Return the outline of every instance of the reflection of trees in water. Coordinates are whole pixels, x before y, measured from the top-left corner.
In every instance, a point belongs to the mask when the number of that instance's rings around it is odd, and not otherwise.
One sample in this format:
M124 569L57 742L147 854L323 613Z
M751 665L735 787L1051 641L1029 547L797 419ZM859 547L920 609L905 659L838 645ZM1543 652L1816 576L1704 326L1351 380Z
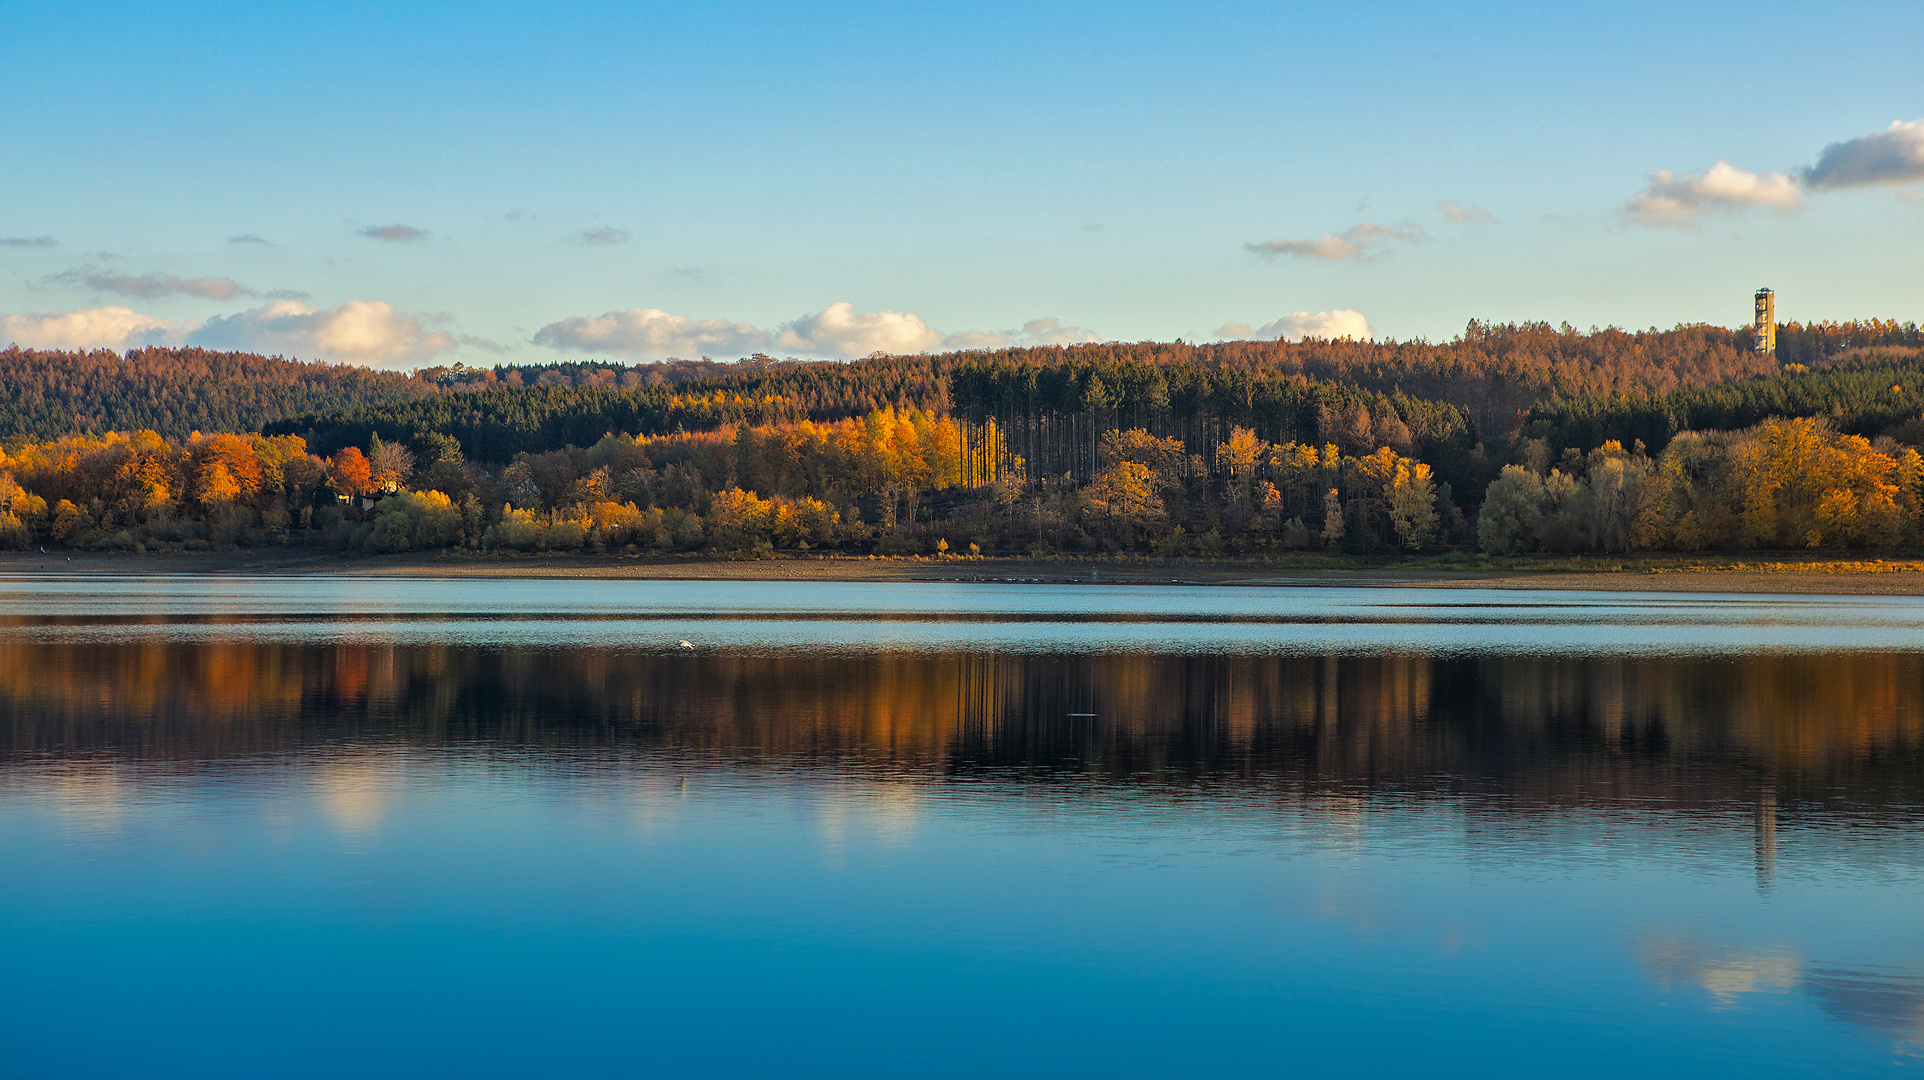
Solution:
M437 646L320 646L236 641L8 644L0 645L0 720L11 753L173 758L232 757L346 742L655 747L754 758L858 763L925 774L1016 770L1135 783L1225 782L1321 791L1440 787L1535 804L1615 798L1829 800L1876 804L1915 801L1924 785L1924 655L1889 653L1650 659L1438 658L1419 654L1297 657L955 653L769 654L648 654L607 649L473 649Z

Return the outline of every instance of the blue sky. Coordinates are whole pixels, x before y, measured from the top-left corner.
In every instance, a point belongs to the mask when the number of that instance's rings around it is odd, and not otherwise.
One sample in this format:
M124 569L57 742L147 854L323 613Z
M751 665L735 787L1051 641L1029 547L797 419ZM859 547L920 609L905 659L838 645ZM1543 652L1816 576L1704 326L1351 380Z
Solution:
M184 341L403 367L426 363L771 353L826 356L1029 341L1364 333L1447 339L1472 318L1631 326L1745 322L1755 286L1776 287L1783 319L1924 316L1924 8L1910 4L1327 4L619 5L36 5L9 10L9 56L0 87L0 338L45 346Z

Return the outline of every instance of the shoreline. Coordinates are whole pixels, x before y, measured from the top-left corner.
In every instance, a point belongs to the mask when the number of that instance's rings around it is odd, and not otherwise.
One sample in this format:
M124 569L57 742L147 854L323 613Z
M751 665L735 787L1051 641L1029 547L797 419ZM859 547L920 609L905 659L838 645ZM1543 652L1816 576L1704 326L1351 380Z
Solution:
M962 559L836 555L787 555L743 561L696 557L579 553L515 556L427 553L346 557L331 551L253 549L175 554L69 551L0 552L0 577L84 574L143 576L196 575L666 580L977 583L982 584L1070 583L1322 587L1487 588L1531 590L1820 595L1924 595L1924 559L1745 559L1734 556L1601 559L1518 559L1450 562L1430 558L1370 563L1336 557L1119 559L1111 557L996 558Z

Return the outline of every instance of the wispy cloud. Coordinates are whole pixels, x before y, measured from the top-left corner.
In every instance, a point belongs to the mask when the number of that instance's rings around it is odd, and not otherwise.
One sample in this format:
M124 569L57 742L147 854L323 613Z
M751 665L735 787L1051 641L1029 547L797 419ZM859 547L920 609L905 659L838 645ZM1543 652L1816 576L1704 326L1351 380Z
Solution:
M430 231L413 226L396 223L382 226L368 226L358 230L359 234L365 237L391 243L404 243L425 241L433 235Z
M143 299L157 299L175 296L188 296L223 301L243 296L273 299L306 299L309 294L296 290L280 289L263 291L247 286L227 277L204 276L191 278L168 274L154 273L142 275L91 271L75 268L44 278L46 284L89 289Z
M1058 318L1046 317L1029 321L1019 329L996 331L965 330L944 335L940 348L956 351L1004 349L1051 345L1067 345L1099 341L1098 335L1086 328L1062 325Z
M270 241L255 233L251 233L229 237L227 243L242 245L270 245Z
M1662 170L1650 176L1648 185L1628 202L1624 209L1625 216L1634 223L1654 227L1691 227L1707 212L1734 212L1763 206L1780 212L1796 209L1801 199L1801 188L1795 179L1781 171L1762 175L1740 169L1720 160L1708 170L1684 173Z
M0 238L0 246L11 247L50 247L55 246L59 243L54 237L46 235L34 237L8 237Z
M568 238L571 242L586 245L611 245L627 243L633 239L632 233L626 230L609 226L581 231Z
M216 300L226 300L245 295L257 295L254 290L226 277L204 277L188 278L164 274L131 275L119 274L81 274L75 271L68 271L52 279L93 289L144 299L152 299L176 295L184 295Z
M1405 220L1393 224L1361 223L1337 234L1324 234L1313 239L1278 239L1260 243L1245 243L1245 249L1263 256L1287 255L1335 262L1368 258L1385 253L1394 243L1424 243L1429 237L1415 222Z
M496 354L505 354L510 351L508 346L490 339L474 335L460 334L455 337L461 346L474 348Z
M1437 208L1447 222L1459 224L1485 224L1494 223L1496 219L1490 212L1480 207L1468 206L1453 200L1438 202Z
M1366 317L1356 309L1337 309L1320 312L1299 311L1253 328L1247 325L1233 322L1226 324L1216 331L1219 338L1235 340L1275 340L1300 341L1306 338L1372 340L1373 335Z
M1924 181L1924 120L1894 122L1886 130L1827 145L1814 165L1802 171L1802 181L1813 190L1828 190L1873 185L1906 185Z

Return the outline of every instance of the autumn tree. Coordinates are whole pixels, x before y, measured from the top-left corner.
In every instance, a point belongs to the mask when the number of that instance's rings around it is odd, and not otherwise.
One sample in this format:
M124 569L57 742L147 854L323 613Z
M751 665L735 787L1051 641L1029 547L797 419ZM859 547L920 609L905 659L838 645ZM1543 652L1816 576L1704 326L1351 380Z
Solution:
M1081 498L1083 513L1105 531L1132 540L1141 530L1167 517L1162 500L1155 494L1155 474L1146 466L1132 461L1120 461L1098 472L1095 479L1082 492Z
M414 454L404 446L395 442L385 442L376 435L371 438L367 461L373 490L396 492L402 490L412 477L415 465Z
M358 448L350 446L340 449L328 460L327 471L330 485L339 495L358 496L373 490L372 472L367 458Z
M186 468L189 496L205 508L252 498L262 490L265 470L256 447L250 438L231 434L219 434L190 439L186 454Z
M1390 484L1388 507L1393 528L1399 543L1408 550L1417 550L1435 539L1437 531L1436 491L1430 466L1400 458Z

